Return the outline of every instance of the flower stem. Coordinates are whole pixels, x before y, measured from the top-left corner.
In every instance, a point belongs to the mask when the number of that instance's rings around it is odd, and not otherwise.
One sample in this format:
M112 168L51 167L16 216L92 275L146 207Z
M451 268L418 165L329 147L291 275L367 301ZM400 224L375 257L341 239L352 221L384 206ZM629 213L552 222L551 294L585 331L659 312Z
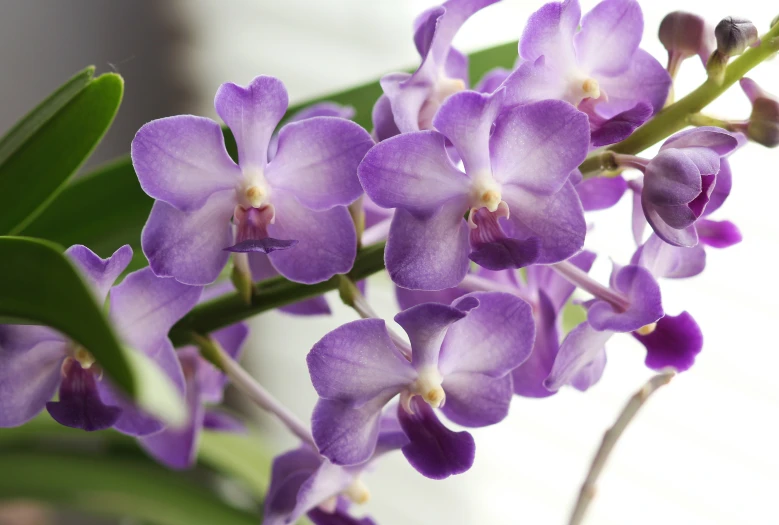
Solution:
M637 392L631 397L614 424L605 434L601 444L592 462L569 521L569 525L580 525L596 491L596 483L614 447L626 428L649 397L662 386L668 384L675 375L674 370L668 370L654 376Z
M596 281L585 272L573 264L567 261L563 261L549 266L553 269L560 275L579 288L591 294L597 298L608 302L614 306L624 311L628 309L630 305L630 301L618 292Z
M602 159L604 152L612 151L627 154L637 154L687 126L689 115L699 112L752 69L775 53L779 47L779 23L761 38L761 45L749 49L730 63L725 71L724 78L721 83L709 78L694 91L663 109L648 122L639 128L626 139L603 150L591 154L579 167L585 179L597 176L604 166Z
M289 430L302 441L312 446L316 452L318 449L308 428L286 407L274 397L244 369L224 351L216 341L209 337L205 337L199 334L193 333L191 337L193 341L199 348L204 357L225 373L231 382L235 386L257 405L268 412L276 416Z

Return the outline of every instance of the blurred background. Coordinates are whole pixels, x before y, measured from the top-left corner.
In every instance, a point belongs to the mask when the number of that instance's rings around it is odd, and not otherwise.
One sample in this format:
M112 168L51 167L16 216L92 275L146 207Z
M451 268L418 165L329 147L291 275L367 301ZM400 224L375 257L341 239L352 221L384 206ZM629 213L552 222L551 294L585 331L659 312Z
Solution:
M374 79L388 72L414 65L418 59L410 35L414 16L438 2L431 0L165 0L0 0L0 129L5 130L68 77L88 64L123 74L126 84L125 98L116 122L90 163L95 164L127 153L134 132L149 119L181 113L215 116L212 105L214 90L225 80L244 84L260 73L282 78L294 103ZM779 190L779 152L751 144L733 158L734 192L716 218L734 220L742 230L745 242L725 251L709 250L706 273L691 280L663 282L664 304L671 315L686 309L696 317L705 335L705 347L692 371L677 378L648 404L621 440L602 477L587 523L609 525L645 525L777 524L775 498L779 484L779 348L772 332L779 315L779 281L776 277L779 223L772 215ZM651 375L643 365L643 349L631 337L617 336L608 345L609 365L601 382L585 394L570 389L544 400L515 399L509 417L501 424L474 432L478 449L474 467L466 474L435 483L420 476L396 453L365 478L374 498L363 509L382 524L564 524L603 431L611 424L630 395ZM253 338L245 350L246 362L256 376L300 417L307 420L316 398L305 367L305 354L324 333L357 316L333 297L334 316L307 320L269 312L253 320ZM660 21L667 12L681 8L704 15L714 23L726 15L749 17L763 33L779 10L773 1L649 0L642 2L645 18L644 47L665 64L665 53L655 36ZM529 14L542 5L542 0L506 0L474 16L459 34L454 44L465 52L517 39ZM590 215L594 225L586 245L600 254L595 276L606 279L610 258L625 264L633 250L629 224L630 204L626 198L614 209ZM26 505L0 509L0 525L111 523L74 516L47 514ZM398 311L391 283L380 275L369 282L369 301L389 319ZM731 118L746 118L751 107L737 85L711 107L709 112ZM244 407L265 428L267 439L258 445L277 453L296 445L278 424ZM680 97L704 80L701 64L692 59L684 63L675 89ZM779 95L779 63L774 59L750 75L769 91ZM585 12L597 2L582 0Z

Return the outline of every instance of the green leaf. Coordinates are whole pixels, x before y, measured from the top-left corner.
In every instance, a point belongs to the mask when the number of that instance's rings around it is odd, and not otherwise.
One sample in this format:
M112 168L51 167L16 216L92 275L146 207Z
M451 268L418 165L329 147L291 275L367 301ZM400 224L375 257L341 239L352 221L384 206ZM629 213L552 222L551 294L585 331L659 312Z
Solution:
M92 78L94 68L87 68L65 84L30 113L0 140L0 210L0 234L14 234L19 232L54 199L65 184L89 156L110 126L121 102L124 83L119 75L111 73Z
M145 355L122 346L87 285L71 262L61 252L61 248L47 241L17 237L0 237L0 317L18 322L28 322L53 327L84 347L94 356L113 383L131 397L143 409L173 425L183 423L187 416L183 400L165 374Z
M23 235L48 239L66 246L79 243L87 245L104 258L124 244L131 244L136 254L133 264L136 268L146 264L140 249L140 235L152 205L152 201L140 188L128 155L84 178L72 182L45 211L22 231ZM378 80L341 92L324 96L295 105L288 110L288 115L317 102L330 101L353 106L356 111L355 122L370 130L372 106L382 93ZM517 57L517 42L513 42L470 54L470 73L473 84L486 72L495 67L511 68ZM235 145L231 135L227 131L226 140L229 149Z
M29 499L88 513L114 517L138 519L156 525L256 525L259 521L259 513L251 513L229 506L212 493L178 473L167 470L152 463L134 459L80 456L69 454L45 454L15 451L9 454L0 454L0 471L10 475L0 476L0 500Z

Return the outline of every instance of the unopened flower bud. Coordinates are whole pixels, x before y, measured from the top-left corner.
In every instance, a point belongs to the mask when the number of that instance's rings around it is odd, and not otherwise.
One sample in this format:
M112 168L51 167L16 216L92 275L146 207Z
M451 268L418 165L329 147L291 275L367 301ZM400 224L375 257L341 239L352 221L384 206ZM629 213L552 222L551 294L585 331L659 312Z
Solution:
M775 147L779 145L779 100L763 90L752 80L748 78L741 78L740 85L752 103L752 112L748 121L738 126L738 130L744 132L752 140L767 147Z
M759 38L758 31L754 24L749 20L731 17L726 17L715 27L715 35L717 43L717 50L722 56L730 57L742 54L749 46L754 46L759 44Z
M659 32L659 39L668 52L669 57L667 70L674 77L682 61L694 55L699 55L704 66L715 47L715 38L712 28L700 17L694 14L681 11L675 11L665 16L660 25Z

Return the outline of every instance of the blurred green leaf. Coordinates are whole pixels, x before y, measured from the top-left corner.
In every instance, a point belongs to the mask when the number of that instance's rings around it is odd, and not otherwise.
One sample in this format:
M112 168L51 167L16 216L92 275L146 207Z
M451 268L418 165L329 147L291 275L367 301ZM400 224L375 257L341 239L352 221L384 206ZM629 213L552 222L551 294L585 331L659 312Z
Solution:
M14 234L19 232L54 199L65 184L89 156L111 125L122 98L123 82L119 75L111 73L92 78L94 68L90 67L79 73L38 106L0 140L0 210L0 234Z
M128 155L68 185L55 201L34 221L21 231L23 235L48 239L66 246L79 243L88 246L104 258L124 244L131 244L135 253L132 267L137 268L146 264L140 249L140 235L153 202L140 188ZM371 113L374 103L382 93L378 80L339 93L327 95L295 105L289 109L287 116L317 102L330 101L353 106L356 111L355 122L371 130ZM512 42L470 54L470 76L473 84L493 67L511 68L517 58L517 42ZM228 149L234 153L234 141L230 133L225 131Z
M150 462L140 461L136 458L126 459L55 453L45 454L15 451L9 454L0 454L0 471L7 474L0 477L0 500L27 499L88 513L115 517L140 519L155 525L255 525L259 522L258 514L243 511L228 505L206 489L190 481L179 473L167 470Z
M0 315L5 322L14 321L46 325L56 329L83 346L92 354L115 385L124 391L144 409L173 424L182 423L187 413L183 400L165 374L145 355L122 346L98 304L77 270L63 254L61 248L47 241L20 237L0 237Z
M563 332L565 335L587 319L587 310L582 306L571 301L569 301L562 310L562 324Z

